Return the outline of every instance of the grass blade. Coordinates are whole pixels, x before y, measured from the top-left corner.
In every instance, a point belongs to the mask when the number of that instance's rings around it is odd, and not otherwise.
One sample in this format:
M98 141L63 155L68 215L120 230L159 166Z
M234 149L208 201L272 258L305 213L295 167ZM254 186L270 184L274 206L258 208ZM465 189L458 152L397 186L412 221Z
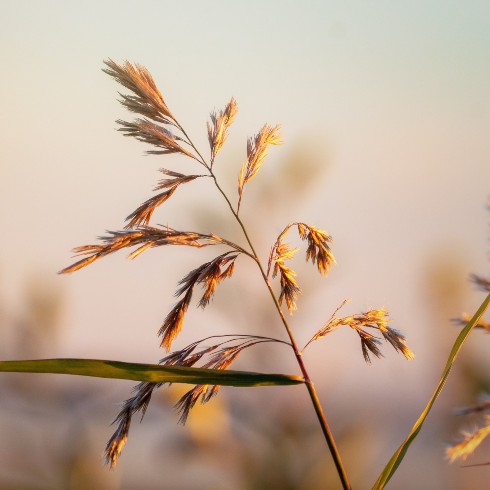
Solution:
M35 360L0 361L0 372L49 373L120 379L161 383L170 383L203 384L244 387L300 384L304 382L303 377L290 375L258 373L241 371L195 368L180 366L165 366L150 364L131 363L107 360L81 359L41 359Z
M402 461L409 447L417 436L435 401L441 392L449 375L451 369L459 352L467 338L488 307L490 302L490 293L479 308L472 318L462 330L458 336L453 346L438 384L432 396L405 440L395 452L383 470L373 487L373 490L380 490L384 488L395 472Z

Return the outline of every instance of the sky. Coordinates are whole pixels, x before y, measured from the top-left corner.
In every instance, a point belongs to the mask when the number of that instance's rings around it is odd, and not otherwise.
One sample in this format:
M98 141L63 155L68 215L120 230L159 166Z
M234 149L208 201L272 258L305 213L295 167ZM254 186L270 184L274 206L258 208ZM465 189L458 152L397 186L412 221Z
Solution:
M116 100L119 87L101 71L103 59L128 60L145 65L152 73L171 109L198 145L208 151L205 124L211 111L222 108L233 95L240 109L217 169L226 189L234 195L237 173L245 157L246 140L266 122L282 126L284 146L272 149L263 169L252 183L242 210L264 258L279 232L290 221L303 220L331 232L338 264L327 281L314 277L314 271L297 262L305 293L299 304L298 323L321 324L344 298L351 298L348 312L385 305L419 357L410 367L390 354L390 369L372 366L381 383L374 391L382 393L382 380L396 384L395 376L406 376L406 386L423 385L422 398L430 392L437 372L426 377L445 332L456 334L448 319L476 308L482 298L466 280L472 271L488 277L490 162L490 4L485 1L255 1L241 2L211 1L114 1L96 2L3 0L0 36L2 109L0 113L0 226L3 236L0 252L0 291L4 311L23 307L26 284L33 281L61 292L65 304L60 344L47 349L46 356L119 358L130 361L154 362L162 356L155 333L172 302L176 282L199 263L181 251L157 250L128 263L121 254L67 277L55 274L70 262L72 247L92 242L107 229L121 229L126 215L151 195L160 168L189 169L179 158L144 156L145 145L117 134L115 120L127 116ZM158 222L175 227L207 227L217 223L227 232L227 218L209 188L194 187L193 193L179 195L158 212ZM232 284L238 289L215 300L216 308L226 302L237 308L240 329L247 329L247 315L254 305L242 296L257 292L248 275ZM476 339L470 347L473 356L488 369L488 348ZM226 330L230 317L227 311L209 317L218 330ZM338 343L354 355L351 337L339 335ZM347 383L359 375L349 367L343 375ZM313 355L335 351L325 343Z
M380 253L381 259L369 259L374 268L387 274L395 267L420 270L438 249L460 254L471 271L485 266L488 241L486 209L490 144L488 140L490 67L488 60L487 2L410 2L305 2L232 2L145 2L136 10L131 2L104 2L93 8L73 2L6 2L1 36L5 74L0 83L5 97L1 120L2 229L10 231L0 258L5 293L13 300L32 270L51 275L69 261L68 252L74 245L92 240L106 229L117 227L139 199L146 198L162 163L143 155L143 145L120 138L113 120L126 115L116 102L118 88L101 70L103 58L137 61L150 69L171 107L201 147L207 147L205 123L211 110L223 107L232 95L237 99L240 113L228 143L235 166L223 163L232 193L235 175L244 157L245 140L267 122L282 125L285 145L274 153L265 178L281 175L280 162L303 150L310 153L294 170L310 186L293 205L331 233L346 249L345 274L356 274L348 265ZM51 279L71 289L86 278L57 278ZM298 219L289 207L286 221ZM120 261L115 267L122 269L127 265Z

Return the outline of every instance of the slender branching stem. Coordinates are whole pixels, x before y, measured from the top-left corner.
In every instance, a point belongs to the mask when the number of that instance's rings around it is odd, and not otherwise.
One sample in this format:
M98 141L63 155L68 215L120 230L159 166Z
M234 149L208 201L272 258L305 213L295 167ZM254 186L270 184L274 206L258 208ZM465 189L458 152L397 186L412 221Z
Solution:
M344 490L350 490L351 487L336 444L319 399L314 385L311 380L302 358L302 353L297 344L291 329L278 301L264 268L255 249L245 226L238 213L239 206L236 211L229 198L220 185L212 169L212 163L208 165L203 157L180 124L176 122L178 127L198 156L196 159L199 163L206 167L214 181L216 187L225 200L235 219L241 228L244 236L250 248L251 252L250 257L256 262L265 283L290 340L290 344L294 352L296 359L301 371L312 403L338 473Z
M192 141L182 126L176 121L175 120L176 126L182 133L186 139L188 144L189 144L196 153L197 154L199 158L196 157L195 160L197 161L205 167L210 173L212 176L211 166L212 168L212 162L210 166L206 162L206 161Z
M325 438L332 456L344 490L350 489L351 487L337 447L332 433L323 410L314 385L310 378L302 358L302 354L298 347L291 329L271 285L264 268L256 252L243 222L235 210L226 194L220 186L214 173L210 171L216 186L219 191L223 196L235 218L239 224L242 230L246 240L252 252L253 258L257 264L277 311L286 330L298 364L303 375L307 389Z
M410 360L414 356L406 344L404 335L386 325L389 319L385 309L371 310L363 314L339 318L335 316L344 303L334 312L329 321L300 350L281 305L284 299L288 310L292 313L300 289L294 277L296 273L284 264L296 252L282 241L290 229L297 226L299 237L308 242L306 258L316 265L320 273L327 274L335 260L329 249L330 236L324 231L300 222L291 223L281 232L271 250L267 267L263 265L240 215L240 208L244 187L258 172L271 145L282 144L279 125L274 127L264 124L258 133L247 141L247 159L241 168L238 179L238 198L235 206L219 183L213 168L216 156L226 140L228 130L238 109L233 97L223 111L213 112L207 125L210 148L209 159L202 155L185 130L169 110L150 73L143 67L126 62L121 66L109 59L104 62L109 67L103 70L135 95L121 95L121 102L126 108L143 116L133 122L117 121L123 134L157 147L148 154L176 153L187 156L206 169L205 175L186 175L166 169L160 169L167 177L161 180L155 190L161 191L138 207L127 219L128 223L122 231L112 232L101 238L102 244L77 247L75 253L86 256L60 272L73 272L104 256L128 247L138 246L128 257L133 258L149 248L166 245L183 245L195 247L218 245L228 247L226 251L187 274L180 282L176 295L180 298L166 317L159 332L162 337L161 346L169 350L175 336L179 333L196 284L205 288L198 305L203 308L208 305L218 283L232 275L237 257L241 254L248 255L256 264L287 334L282 340L255 335L223 335L207 337L169 355L160 362L165 366L180 365L188 368L207 359L204 368L227 369L241 351L254 345L267 342L277 342L289 345L293 351L318 420L344 490L351 490L350 484L337 447L318 396L303 359L303 353L310 343L325 336L343 324L352 327L359 336L365 361L370 362L369 354L382 357L378 344L384 339ZM246 241L243 247L212 233L206 234L150 227L149 223L154 210L172 196L177 186L204 176L213 179L215 187L225 200ZM131 419L135 413L141 411L144 415L152 394L163 383L149 381L138 384L135 395L125 402L116 420L118 427L106 446L106 461L113 466L116 462L128 436ZM184 395L176 405L181 415L180 422L185 423L190 410L200 398L204 404L217 392L219 385L198 384ZM281 285L280 294L275 294L271 281L279 272ZM361 327L376 329L382 334L383 339L378 338ZM488 281L476 277L476 282L488 288ZM202 343L213 338L213 345L207 346Z

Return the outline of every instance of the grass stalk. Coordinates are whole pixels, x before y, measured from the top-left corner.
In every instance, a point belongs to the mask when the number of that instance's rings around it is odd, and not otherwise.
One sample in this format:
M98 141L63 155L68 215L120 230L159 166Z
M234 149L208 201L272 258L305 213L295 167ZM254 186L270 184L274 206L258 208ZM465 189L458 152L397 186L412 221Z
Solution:
M291 329L283 312L269 280L244 223L240 217L238 211L234 209L232 203L223 189L220 185L216 176L212 169L212 164L208 165L202 155L192 141L181 125L177 121L177 125L186 138L188 143L194 150L199 157L198 161L207 168L212 178L217 189L225 200L236 221L239 225L248 244L252 253L251 256L255 261L260 271L262 277L267 287L277 312L290 340L290 344L293 350L296 360L304 378L306 387L319 422L344 490L350 490L351 486L337 446L320 401L317 392L304 363L301 352L297 344Z
M336 317L339 307L303 348L299 349L284 311L286 307L291 314L296 308L296 300L301 290L295 278L296 274L287 264L298 249L292 249L285 241L285 236L293 229L307 245L306 260L316 266L319 273L326 276L335 262L330 245L332 238L327 232L305 222L290 222L280 234L271 248L267 268L262 264L240 213L244 189L261 168L271 146L282 144L280 126L263 125L259 132L247 139L247 157L238 175L237 202L235 207L221 186L213 169L216 156L225 142L229 128L237 112L237 103L232 97L224 110L211 112L207 125L210 154L206 159L169 109L150 73L142 66L126 62L121 65L107 59L103 71L129 90L129 94L120 93L122 105L131 112L143 116L131 121L117 120L123 134L153 146L147 153L156 155L177 154L190 158L206 169L206 175L191 175L164 168L160 169L164 177L153 190L160 191L144 202L125 219L127 223L122 231L108 231L106 236L100 237L100 243L75 247L74 252L84 257L59 272L64 274L76 271L105 256L124 249L132 248L129 258L134 258L149 248L178 245L198 248L219 245L228 249L189 272L180 282L176 293L177 301L166 316L159 331L162 346L169 354L159 362L163 366L179 366L182 371L200 365L205 369L198 372L200 381L175 404L183 424L198 400L205 404L218 392L222 377L212 377L215 370L226 370L243 350L264 342L277 342L290 345L302 375L295 377L294 382L304 382L344 490L351 487L334 438L313 383L303 360L303 352L311 342L321 339L341 326L351 328L360 338L363 357L369 364L371 354L379 358L383 356L379 346L385 341L408 359L414 358L403 334L387 325L390 319L384 308L344 317ZM210 337L196 341L182 349L171 352L172 343L180 332L195 289L203 288L198 306L204 308L209 304L218 285L232 275L237 257L242 254L251 258L258 267L290 342L251 335L235 335L225 339L216 339L212 346L204 343ZM191 231L181 231L168 227L150 225L153 212L173 195L177 188L202 177L212 178L215 186L226 202L247 243L244 247L216 234ZM140 412L144 415L153 393L168 381L143 381L135 387L133 395L125 401L115 420L117 427L106 447L106 462L114 466L128 437L132 417ZM280 292L275 292L271 284L275 277L280 284ZM250 382L250 373L242 373L239 382ZM186 382L192 378L190 371L181 382ZM291 376L286 376L279 381L291 382Z
M254 259L258 266L263 279L267 287L274 304L275 308L279 315L288 335L298 365L303 375L308 392L323 433L332 457L344 490L349 490L351 486L337 446L324 412L314 385L307 370L302 357L302 353L298 347L291 329L283 312L262 264L250 238L245 225L233 207L228 197L219 184L215 175L211 169L210 171L211 175L217 188L224 198L239 225L250 248Z

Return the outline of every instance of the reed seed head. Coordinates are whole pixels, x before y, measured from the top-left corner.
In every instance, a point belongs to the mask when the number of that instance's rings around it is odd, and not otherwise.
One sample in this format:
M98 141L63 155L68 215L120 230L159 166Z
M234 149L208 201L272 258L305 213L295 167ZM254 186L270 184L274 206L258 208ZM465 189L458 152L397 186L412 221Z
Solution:
M128 258L134 258L148 249L168 245L180 245L198 248L214 245L226 246L225 252L189 272L180 282L176 293L177 301L166 316L159 331L162 347L169 351L174 340L181 330L196 287L200 286L203 290L197 306L204 308L209 305L219 284L233 274L237 256L243 254L260 263L238 214L240 209L244 187L260 171L271 145L282 145L280 126L264 125L257 134L247 140L247 157L240 170L238 181L238 202L235 210L217 182L213 169L214 160L226 141L229 129L237 113L236 99L231 98L224 110L211 113L207 128L211 155L208 163L171 112L148 70L140 65L127 62L119 65L109 58L103 71L128 90L130 94L120 94L122 105L131 112L140 116L130 122L122 120L117 121L124 136L132 137L154 147L146 153L159 155L180 154L196 161L208 170L206 175L188 175L165 169L160 170L164 176L153 190L158 193L145 201L126 218L127 223L124 230L107 232L98 243L75 248L74 253L84 257L59 272L68 273L76 271L105 256L124 249L132 249ZM242 227L248 243L248 249L215 234L181 231L166 227L149 226L155 210L171 198L178 187L201 177L212 177L218 189L225 198L236 220ZM331 238L325 231L301 222L288 224L278 237L270 252L266 281L272 269L272 277L280 276L279 303L285 302L290 314L296 309L296 300L301 291L296 281L296 274L287 264L297 251L283 241L290 228L296 227L300 238L307 243L306 261L311 260L321 274L327 275L335 260L330 248ZM204 368L222 370L228 369L242 351L256 345L267 342L284 343L296 350L294 340L290 343L267 337L248 335L226 335L207 337L170 354L160 361L161 365L191 367L199 363ZM308 343L321 338L343 325L350 327L358 334L365 360L370 363L370 355L382 357L380 346L383 339L410 360L413 356L403 335L388 326L389 319L385 309L370 310L362 314L336 318L337 309L326 324L318 331ZM131 397L126 400L113 423L118 425L106 447L105 454L106 464L115 465L128 438L132 417L139 412L144 416L154 391L164 384L144 382L136 386ZM176 403L181 423L185 423L191 410L199 400L204 404L219 392L219 385L196 385ZM481 287L489 289L489 282L475 275L474 281ZM367 329L377 331L381 336L376 336Z
M154 390L160 387L162 383L155 383L141 382L134 389L134 396L125 401L121 410L112 423L117 424L117 428L107 443L105 451L105 462L112 467L116 465L123 448L128 438L132 418L137 412L141 412L143 418L146 412Z
M284 299L288 309L291 314L296 308L296 300L301 291L295 279L296 273L290 268L286 266L285 261L291 259L298 249L290 249L288 244L278 242L275 247L275 254L273 258L274 266L272 275L273 279L278 273L280 276L281 292L279 298L280 305Z
M477 286L477 288L485 292L490 293L490 280L481 276L474 274L473 273L470 277L471 281Z
M117 82L133 93L135 95L125 95L121 94L121 104L132 112L137 113L164 124L171 124L175 121L174 117L168 108L163 97L155 83L149 71L143 66L125 61L122 65L118 64L109 58L103 62L108 67L102 70Z
M459 459L460 460L465 461L475 450L490 434L490 416L486 416L487 425L480 427L473 431L464 431L462 434L462 440L446 448L446 456L451 463Z
M214 234L204 234L193 232L178 231L168 227L161 228L146 226L140 226L133 229L128 229L121 231L109 231L107 235L99 238L102 244L87 245L74 248L75 255L88 255L89 257L82 259L68 267L60 271L60 274L70 273L78 270L105 256L121 250L127 248L139 246L134 252L129 255L129 258L133 258L149 248L171 245L176 245L200 248L212 245L227 245L234 248L238 251L243 252L241 247Z
M270 145L278 145L282 144L280 131L280 126L271 127L266 123L254 137L248 139L247 146L247 161L242 165L238 181L238 188L239 198L238 208L239 210L244 186L256 175L263 163L268 153L268 149Z
M133 122L129 122L122 120L115 121L121 126L119 129L124 136L133 137L139 141L147 143L160 149L157 150L147 150L147 154L161 155L166 154L179 153L189 157L194 158L193 154L178 143L181 139L168 130L146 119L137 119Z
M242 351L259 344L268 342L277 343L284 343L273 338L249 335L224 335L222 336L214 336L199 340L183 348L168 355L159 362L164 366L184 366L191 367L204 360L201 367L226 370ZM141 382L133 389L134 395L124 402L120 411L113 422L117 427L107 444L105 451L105 461L112 467L116 465L128 437L131 423L133 416L140 412L143 419L154 391L160 388L164 383ZM177 401L175 407L180 415L179 422L185 424L192 409L200 398L202 403L206 403L218 393L219 385L196 385ZM212 345L205 345L209 341L213 341Z
M233 97L227 105L224 111L214 112L210 114L211 123L207 123L208 136L211 152L211 162L214 162L216 156L222 147L226 140L229 126L231 125L236 115L238 108L235 100Z
M465 313L463 313L460 318L453 319L453 322L464 327L465 326L466 326L469 321L473 318L469 315ZM483 329L486 333L490 333L490 322L481 319L476 323L475 328Z
M383 339L389 343L398 352L402 353L408 360L412 360L415 356L413 352L407 345L405 337L398 331L388 326L389 319L387 311L383 308L370 310L364 313L351 316L339 317L332 315L328 322L320 329L316 333L306 345L316 340L323 338L340 327L347 326L354 330L360 338L362 351L365 361L371 363L370 353L379 358L384 356L379 348ZM367 328L375 330L381 333L382 338L377 337L366 330ZM344 302L341 307L346 303Z
M330 250L329 244L332 238L324 231L304 223L290 223L286 227L280 234L272 248L269 256L267 276L269 275L273 264L272 278L280 274L281 291L279 299L280 305L284 299L290 314L296 309L296 300L301 291L295 279L296 273L284 263L292 258L298 249L291 249L283 240L291 228L296 226L301 239L306 240L308 244L306 256L307 261L311 259L312 263L316 262L319 272L325 275L327 274L335 260Z
M233 266L238 254L227 252L204 264L188 273L179 283L180 286L176 293L176 297L184 295L171 310L165 319L159 333L162 337L161 346L168 351L173 341L181 330L183 323L185 313L190 303L195 285L202 285L205 290L199 302L200 307L205 308L209 303L213 295L218 284L224 279L231 277L233 270Z

